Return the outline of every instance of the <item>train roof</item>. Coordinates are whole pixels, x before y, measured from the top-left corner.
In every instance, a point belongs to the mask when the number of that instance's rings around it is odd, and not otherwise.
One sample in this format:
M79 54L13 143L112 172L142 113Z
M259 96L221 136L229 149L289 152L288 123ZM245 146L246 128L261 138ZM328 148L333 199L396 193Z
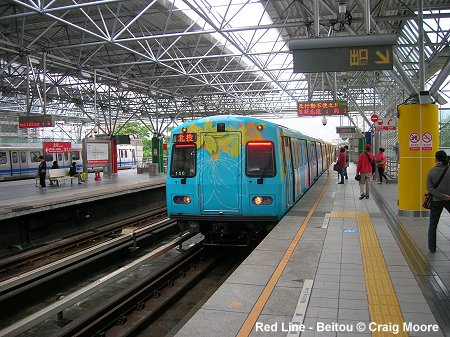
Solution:
M318 141L332 145L334 145L333 143L309 136L306 135L296 130L290 129L284 126L269 121L254 117L249 116L235 115L218 115L214 116L210 116L196 119L184 123L178 126L172 130L172 133L176 133L182 128L192 124L202 124L208 122L216 122L214 123L225 122L237 123L248 122L263 123L266 125L283 130L283 134L291 136L300 136L304 139L314 141Z

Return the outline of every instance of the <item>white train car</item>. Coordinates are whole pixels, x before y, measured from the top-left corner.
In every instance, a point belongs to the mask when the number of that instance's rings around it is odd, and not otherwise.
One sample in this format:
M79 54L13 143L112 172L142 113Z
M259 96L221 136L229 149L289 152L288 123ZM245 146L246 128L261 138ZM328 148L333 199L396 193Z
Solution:
M27 144L0 144L0 180L7 180L34 177L39 165L39 156L43 155L43 148L41 143L31 143ZM124 169L136 167L137 163L142 160L142 141L133 140L132 144L121 144L117 146L118 169ZM71 153L46 154L45 159L48 168L52 166L53 161L57 161L60 168L70 167L71 162L77 162L77 168L81 170L83 166L82 151L82 144L73 144Z

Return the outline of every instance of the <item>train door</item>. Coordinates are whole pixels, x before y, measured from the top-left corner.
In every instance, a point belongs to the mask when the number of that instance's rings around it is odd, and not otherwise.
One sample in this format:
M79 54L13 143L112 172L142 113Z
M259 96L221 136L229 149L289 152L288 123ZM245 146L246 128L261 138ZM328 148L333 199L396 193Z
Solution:
M323 163L322 156L323 156L321 144L320 143L316 143L316 147L318 162L318 175L320 175L323 171Z
M199 196L201 199L201 210L202 214L237 214L241 213L241 154L241 136L240 132L220 132L216 133L201 133L201 143L205 145L199 153L199 187Z
M309 169L310 173L311 183L315 181L317 178L317 156L315 142L312 142L308 141L308 155Z
M306 191L311 185L312 184L310 174L308 162L308 157L307 144L306 140L301 139L303 140L300 140L300 147L301 157L300 170L302 177L303 175L302 193L306 192Z
M293 164L292 160L291 141L290 137L282 137L283 141L283 145L285 160L285 180L284 185L286 189L286 205L288 208L292 206L294 202L294 183L295 185L294 179Z
M20 151L15 150L11 150L13 151L10 151L10 155L11 171L11 175L21 175L22 173L22 165L20 157Z

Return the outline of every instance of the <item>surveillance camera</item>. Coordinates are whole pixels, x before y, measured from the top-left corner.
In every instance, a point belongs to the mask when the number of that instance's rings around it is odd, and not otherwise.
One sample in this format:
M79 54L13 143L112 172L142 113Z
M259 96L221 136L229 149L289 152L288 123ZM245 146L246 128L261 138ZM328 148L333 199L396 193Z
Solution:
M325 127L327 123L327 121L326 117L323 117L322 122L322 123Z
M98 133L97 132L97 130L94 130L94 134Z

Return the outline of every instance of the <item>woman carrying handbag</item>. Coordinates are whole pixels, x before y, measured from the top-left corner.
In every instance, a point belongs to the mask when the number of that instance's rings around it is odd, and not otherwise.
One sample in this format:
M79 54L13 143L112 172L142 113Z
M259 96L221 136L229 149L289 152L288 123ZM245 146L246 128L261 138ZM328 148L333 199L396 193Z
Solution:
M427 189L432 196L428 234L428 246L431 253L436 253L436 234L437 228L443 208L445 208L450 214L450 174L447 173L448 169L448 158L445 151L440 150L436 152L435 157L436 166L429 171L426 182Z

